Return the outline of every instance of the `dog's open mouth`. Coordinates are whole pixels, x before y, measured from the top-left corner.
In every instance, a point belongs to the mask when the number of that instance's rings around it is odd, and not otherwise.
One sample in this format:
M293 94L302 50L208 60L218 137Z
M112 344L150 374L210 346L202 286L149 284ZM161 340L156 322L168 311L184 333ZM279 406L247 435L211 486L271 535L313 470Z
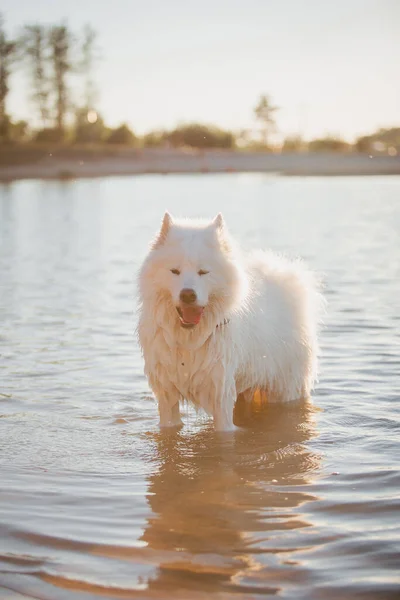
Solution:
M196 326L200 321L205 307L195 306L190 306L180 305L177 309L181 325L186 328L191 328Z

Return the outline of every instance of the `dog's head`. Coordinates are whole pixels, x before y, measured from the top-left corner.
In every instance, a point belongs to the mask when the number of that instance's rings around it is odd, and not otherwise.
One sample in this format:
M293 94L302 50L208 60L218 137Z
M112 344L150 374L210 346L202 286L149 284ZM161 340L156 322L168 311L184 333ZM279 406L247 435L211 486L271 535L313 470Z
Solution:
M193 328L201 322L203 315L214 316L217 321L225 316L240 302L244 287L244 276L237 260L221 214L217 215L210 223L194 220L175 220L166 212L161 227L141 271L140 282L143 303L151 295L162 296L167 294L176 310L181 325L186 328Z

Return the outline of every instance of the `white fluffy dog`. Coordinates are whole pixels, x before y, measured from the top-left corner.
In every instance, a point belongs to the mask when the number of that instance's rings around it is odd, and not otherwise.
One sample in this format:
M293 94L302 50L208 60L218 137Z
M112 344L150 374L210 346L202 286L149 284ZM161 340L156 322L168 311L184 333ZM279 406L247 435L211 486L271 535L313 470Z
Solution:
M257 252L243 259L229 237L221 213L211 223L195 220L175 220L166 212L161 228L141 268L139 276L140 310L138 331L145 362L145 372L158 401L161 427L181 425L179 402L185 398L212 415L216 430L229 430L233 428L233 410L238 395L250 400L256 391L265 395L271 402L286 402L309 397L316 374L317 356L317 326L320 297L312 276L299 261L292 262L271 253Z

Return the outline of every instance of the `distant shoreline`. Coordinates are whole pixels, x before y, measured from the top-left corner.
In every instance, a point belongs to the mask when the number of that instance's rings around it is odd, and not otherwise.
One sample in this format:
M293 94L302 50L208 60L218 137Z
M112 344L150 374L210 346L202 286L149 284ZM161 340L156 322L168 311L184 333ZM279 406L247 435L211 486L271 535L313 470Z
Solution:
M11 146L0 151L0 182L7 182L25 179L70 179L151 174L236 173L273 173L289 176L400 175L400 156L393 157L380 155L371 157L361 154L321 153L317 154L307 153L274 154L220 150L192 151L169 149L102 148L78 147L58 147L20 148Z

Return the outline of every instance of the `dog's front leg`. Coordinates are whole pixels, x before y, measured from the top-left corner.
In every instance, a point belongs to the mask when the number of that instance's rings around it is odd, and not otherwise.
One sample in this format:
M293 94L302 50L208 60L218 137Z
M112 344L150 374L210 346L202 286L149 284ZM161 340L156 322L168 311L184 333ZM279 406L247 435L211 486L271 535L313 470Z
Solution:
M167 402L165 397L158 396L158 405L160 420L159 424L161 428L182 426L182 422L179 407L179 395L177 401L173 404L169 403L170 398L168 397Z
M214 409L213 413L214 425L215 430L220 431L233 431L235 428L233 421L233 413L236 400L236 388L234 380L225 382L220 391L214 399Z
M174 427L182 425L181 417L180 416L179 403L181 396L178 390L170 382L168 385L164 384L157 379L150 376L149 381L152 389L157 399L160 419L159 423L161 428Z

